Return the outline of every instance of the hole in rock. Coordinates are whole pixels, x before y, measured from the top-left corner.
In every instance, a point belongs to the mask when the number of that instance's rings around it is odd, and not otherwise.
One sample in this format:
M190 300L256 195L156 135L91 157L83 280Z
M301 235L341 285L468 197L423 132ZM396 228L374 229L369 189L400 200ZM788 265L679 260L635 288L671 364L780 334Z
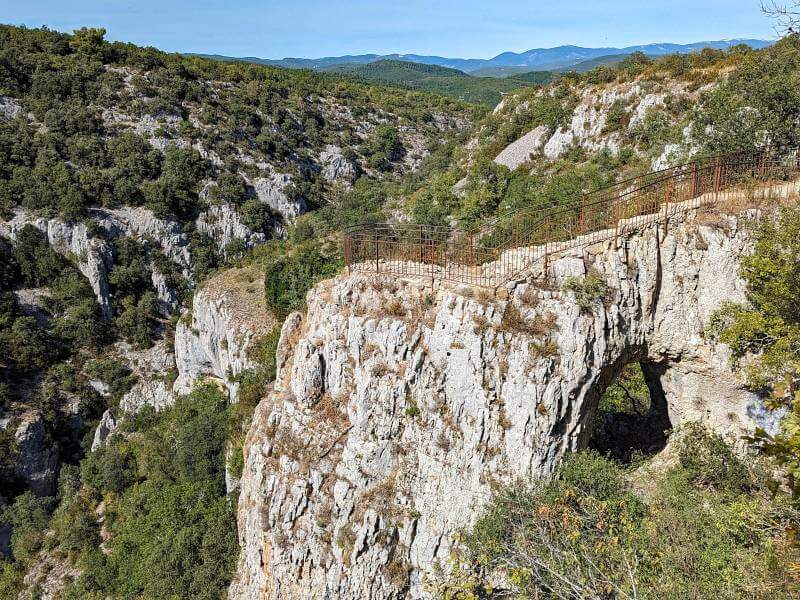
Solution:
M661 386L660 377L663 368L655 364L634 360L624 365L602 394L590 425L588 447L624 463L629 463L638 457L652 456L665 447L671 426L668 414L666 399Z

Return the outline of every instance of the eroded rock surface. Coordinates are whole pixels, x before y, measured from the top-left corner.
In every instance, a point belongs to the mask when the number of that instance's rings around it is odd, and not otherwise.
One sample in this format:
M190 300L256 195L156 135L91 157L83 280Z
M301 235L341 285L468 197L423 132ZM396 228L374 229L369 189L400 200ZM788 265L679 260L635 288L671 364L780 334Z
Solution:
M731 216L704 225L705 215L694 215L664 231L655 226L621 241L567 253L550 261L547 278L540 273L508 287L508 299L445 285L432 289L419 282L351 276L324 282L307 295L308 314L294 314L284 323L277 358L278 376L273 391L258 405L247 440L238 514L242 552L230 598L321 598L357 599L430 598L427 582L439 567L445 568L458 531L472 523L491 496L491 483L548 475L565 452L582 446L602 391L629 360L644 361L664 392L672 425L699 420L726 437L737 438L758 424L772 430L777 422L729 369L729 349L703 336L710 316L723 300L744 300L744 283L737 275L739 257L751 249L745 225ZM591 268L609 284L610 292L583 311L562 287L568 277L585 275Z
M207 281L194 295L191 311L177 324L175 336L175 356L178 373L173 390L180 394L189 393L197 380L204 378L214 378L225 386L232 401L237 398L239 384L235 377L255 365L248 355L248 350L252 344L272 330L277 325L265 303L263 289L263 273L256 268L244 267L225 271Z
M345 157L340 147L329 145L320 153L319 160L322 167L322 175L329 181L350 184L355 180L358 174L358 167L354 161Z
M212 237L219 245L222 250L237 238L248 248L264 242L269 232L255 232L249 229L242 221L238 211L234 205L227 203L220 205L213 205L199 215L196 223L198 231L206 233Z
M107 319L110 315L108 273L113 263L113 253L109 244L104 240L90 235L84 223L67 223L57 219L36 218L23 209L17 209L12 219L5 221L0 220L0 236L15 240L19 231L27 225L31 225L44 234L49 244L58 252L74 257L77 267L88 280L94 292L103 315Z
M15 468L15 474L26 483L32 492L38 496L48 496L53 494L55 489L58 461L58 450L49 437L44 416L38 410L33 410L22 416L15 433L15 440L18 450Z

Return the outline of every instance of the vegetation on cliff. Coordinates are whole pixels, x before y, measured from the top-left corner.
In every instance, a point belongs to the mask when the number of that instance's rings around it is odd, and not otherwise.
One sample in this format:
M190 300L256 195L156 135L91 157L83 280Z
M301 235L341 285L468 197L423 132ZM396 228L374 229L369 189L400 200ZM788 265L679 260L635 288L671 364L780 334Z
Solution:
M11 596L26 571L51 559L74 565L85 574L71 593L75 597L221 597L236 557L234 499L227 497L219 465L224 463L223 443L241 448L242 427L274 373L275 332L257 361L259 368L241 375L242 407L198 415L187 413L187 406L218 403L220 394L205 389L160 415L129 420L122 441L91 454L92 434L104 410L114 409L135 380L125 358L102 360L105 355L147 348L156 342L168 352L175 322L165 305L165 291L180 307L191 288L217 269L242 259L250 247L286 231L290 223L277 209L299 207L332 215L352 197L379 194L467 126L483 110L441 97L366 84L340 77L192 58L104 40L103 30L84 29L70 35L48 30L0 26L0 220L24 214L29 223L0 240L0 552L9 527L12 533L8 557L0 557L0 596ZM290 235L299 245L272 239L256 257L277 275L273 307L281 314L298 306L311 282L337 269L335 245L316 242L331 231L302 234L300 225ZM52 463L44 475L60 482L52 496L35 497L21 473L20 461L40 458L23 457L17 430L22 419L42 418L43 433L36 451ZM50 245L36 218L51 219L68 243L86 231L85 247L107 248L97 257ZM204 216L229 209L233 228L243 226L227 246L219 242L220 232L201 228ZM215 471L185 475L175 463L202 452L214 455ZM164 445L180 438L195 445L182 457L169 455ZM214 418L215 436L198 433L195 420ZM148 232L139 234L118 229L132 217ZM108 314L104 316L96 291L107 284ZM324 175L329 159L346 172ZM115 540L99 552L99 531ZM202 449L183 435L195 436L215 447ZM353 216L330 218L335 227L358 217ZM97 269L91 280L81 272L86 264ZM172 576L177 568L187 571L184 578ZM153 375L171 382L169 372Z
M765 218L755 229L755 253L742 259L741 276L747 281L749 306L726 303L713 315L710 325L710 333L731 347L734 365L744 371L751 388L764 396L770 408L785 411L781 430L776 436L758 429L754 440L766 453L776 458L785 470L795 495L800 495L800 293L800 209L794 205L782 209L778 219Z
M472 530L464 535L465 553L454 558L455 573L434 587L441 598L462 600L511 596L518 598L792 598L800 591L800 585L792 568L800 557L793 536L798 512L786 495L776 494L766 465L740 461L723 441L698 426L681 431L675 444L676 464L662 474L643 466L640 471L627 470L591 451L574 454L564 461L551 481L531 483L500 492Z

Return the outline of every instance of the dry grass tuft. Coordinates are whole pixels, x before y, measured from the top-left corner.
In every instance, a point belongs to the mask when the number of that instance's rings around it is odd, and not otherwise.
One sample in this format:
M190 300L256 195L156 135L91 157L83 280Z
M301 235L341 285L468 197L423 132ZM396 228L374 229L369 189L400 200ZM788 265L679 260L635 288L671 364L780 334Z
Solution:
M518 308L513 303L509 302L503 315L501 326L504 331L520 333L536 336L546 335L554 330L556 323L556 315L551 312L542 315L537 313L533 319L528 319L523 316Z

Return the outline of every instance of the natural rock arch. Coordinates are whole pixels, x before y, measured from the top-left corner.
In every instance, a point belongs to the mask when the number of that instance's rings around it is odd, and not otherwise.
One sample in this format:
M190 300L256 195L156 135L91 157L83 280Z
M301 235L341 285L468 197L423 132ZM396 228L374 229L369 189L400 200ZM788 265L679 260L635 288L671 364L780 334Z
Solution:
M308 313L291 315L283 327L278 353L278 377L273 391L258 407L247 440L238 518L242 552L231 598L428 598L425 582L439 564L445 568L457 531L471 524L491 495L491 483L547 475L566 452L585 444L589 420L601 393L622 366L634 357L645 362L654 389L662 391L672 425L696 420L735 440L758 424L769 430L777 423L755 395L744 389L729 366L729 350L703 336L710 316L723 300L744 300L744 284L737 275L739 257L751 248L746 226L734 217L721 217L713 224L703 224L691 213L665 233L656 227L637 232L617 247L612 243L566 253L550 262L546 279L541 272L508 288L508 298L495 298L476 290L355 276L323 282L308 295ZM587 311L561 290L566 278L586 275L591 269L612 289L604 304L599 298Z

